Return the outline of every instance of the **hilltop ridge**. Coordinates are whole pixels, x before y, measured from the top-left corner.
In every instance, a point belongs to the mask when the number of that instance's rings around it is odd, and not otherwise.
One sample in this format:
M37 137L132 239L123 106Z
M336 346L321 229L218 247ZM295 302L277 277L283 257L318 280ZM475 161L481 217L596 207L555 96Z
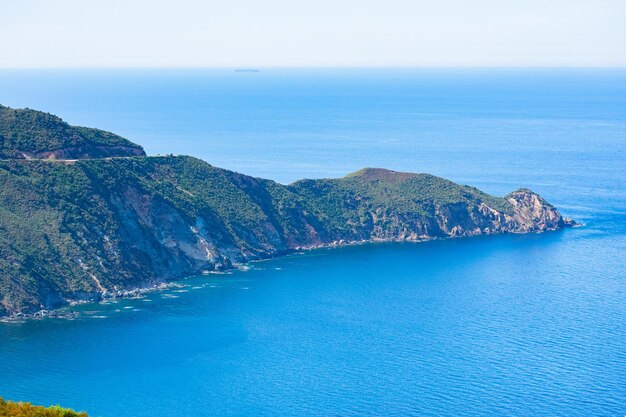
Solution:
M112 157L146 156L142 147L120 136L102 130L84 127L71 126L58 117L47 113L30 109L15 109L0 105L0 159L82 159Z
M346 178L360 178L366 180L393 181L399 181L404 180L415 177L419 175L428 175L426 174L420 174L401 172L391 170L383 168L373 168L367 167L346 175Z

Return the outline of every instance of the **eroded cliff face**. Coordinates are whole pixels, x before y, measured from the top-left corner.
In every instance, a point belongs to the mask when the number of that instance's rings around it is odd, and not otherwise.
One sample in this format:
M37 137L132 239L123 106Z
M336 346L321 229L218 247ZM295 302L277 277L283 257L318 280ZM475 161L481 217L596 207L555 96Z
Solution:
M555 230L576 224L572 220L562 217L558 210L549 204L537 194L529 190L521 189L508 195L506 199L511 205L511 212L502 212L484 203L479 204L473 207L469 207L461 203L436 208L438 227L444 235L451 237L485 235L501 233L518 233L539 232Z
M572 220L562 217L557 209L545 202L539 195L528 190L511 193L507 199L511 204L512 208L510 213L500 211L482 202L476 205L470 205L464 202L433 206L434 214L433 218L415 213L405 214L372 212L369 216L370 220L362 224L366 240L419 241L440 238L485 235L504 233L517 233L540 232L551 230L555 230L576 224Z
M287 186L220 169L190 157L145 157L78 161L71 164L27 161L0 164L0 226L12 240L0 234L0 314L8 315L55 308L74 302L121 296L140 288L147 288L191 275L230 268L249 261L271 257L302 249L374 241L412 241L503 233L525 233L559 229L573 224L537 194L523 188L501 199L433 176L373 170L339 179L304 181Z
M507 218L509 230L508 231L516 233L535 232L540 232L548 230L554 230L575 225L576 223L571 219L562 217L556 208L549 204L539 195L527 189L521 189L508 195L507 199L513 207L514 214Z

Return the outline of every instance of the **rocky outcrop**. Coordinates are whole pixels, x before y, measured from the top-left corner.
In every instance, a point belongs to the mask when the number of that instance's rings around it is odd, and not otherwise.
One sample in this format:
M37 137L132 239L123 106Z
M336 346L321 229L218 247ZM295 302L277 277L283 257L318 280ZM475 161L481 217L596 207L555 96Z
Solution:
M511 204L513 208L513 214L506 217L507 225L507 231L515 233L538 232L549 230L554 230L566 227L573 226L577 223L571 219L562 217L556 208L549 204L539 195L527 189L520 189L508 195L507 199Z

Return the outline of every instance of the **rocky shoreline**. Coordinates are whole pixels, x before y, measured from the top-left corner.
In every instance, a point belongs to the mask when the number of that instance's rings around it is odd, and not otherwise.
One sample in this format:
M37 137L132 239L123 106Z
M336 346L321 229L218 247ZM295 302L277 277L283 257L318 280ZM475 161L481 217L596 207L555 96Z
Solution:
M44 309L31 313L16 313L12 315L4 317L0 317L0 323L6 323L23 322L27 320L38 320L46 318L63 319L76 319L80 313L75 311L71 311L71 307L82 305L98 303L105 303L113 300L128 299L140 299L146 294L172 288L180 288L183 286L174 280L173 282L163 283L149 287L135 288L104 293L98 298L79 300L67 300L68 305L57 309Z
M10 316L0 317L0 323L22 323L28 320L40 320L45 318L74 320L79 316L79 312L71 311L71 307L88 304L99 303L104 303L114 300L140 299L146 294L174 288L182 288L180 281L187 277L182 277L173 281L154 285L149 287L134 288L103 293L97 298L81 300L68 300L68 305L57 309L45 309L32 313L16 313ZM283 256L288 256L304 251L310 251L318 249L333 248L382 243L415 243L460 238L455 236L450 236L445 238L431 237L426 237L418 239L408 239L386 238L366 240L339 240L314 246L308 246L298 247L287 253L266 258L251 260L250 263L255 263L277 258ZM247 271L248 267L244 264L235 264L218 270L204 271L197 275L213 275L235 270ZM584 225L568 218L563 218L567 227L580 227ZM561 230L561 228L551 228L535 233L551 232ZM500 233L460 236L463 237L491 236ZM511 232L511 234L526 234L526 232Z

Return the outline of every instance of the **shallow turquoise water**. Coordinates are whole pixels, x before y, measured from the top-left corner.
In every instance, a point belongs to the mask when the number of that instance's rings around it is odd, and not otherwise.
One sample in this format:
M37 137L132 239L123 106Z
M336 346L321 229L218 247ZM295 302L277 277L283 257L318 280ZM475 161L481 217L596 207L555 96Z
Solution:
M199 156L213 164L286 182L302 177L338 176L366 165L438 174L501 195L522 185L537 190L565 214L585 222L585 227L547 234L450 240L413 244L378 244L314 251L254 264L249 271L186 279L180 287L113 304L80 306L81 318L0 325L0 396L42 403L62 403L100 416L325 415L606 415L626 415L626 96L625 70L470 70L370 70L264 71L259 74L236 74L229 71L0 71L0 104L41 108L61 115L69 122L111 129L144 144L149 153L183 153Z

